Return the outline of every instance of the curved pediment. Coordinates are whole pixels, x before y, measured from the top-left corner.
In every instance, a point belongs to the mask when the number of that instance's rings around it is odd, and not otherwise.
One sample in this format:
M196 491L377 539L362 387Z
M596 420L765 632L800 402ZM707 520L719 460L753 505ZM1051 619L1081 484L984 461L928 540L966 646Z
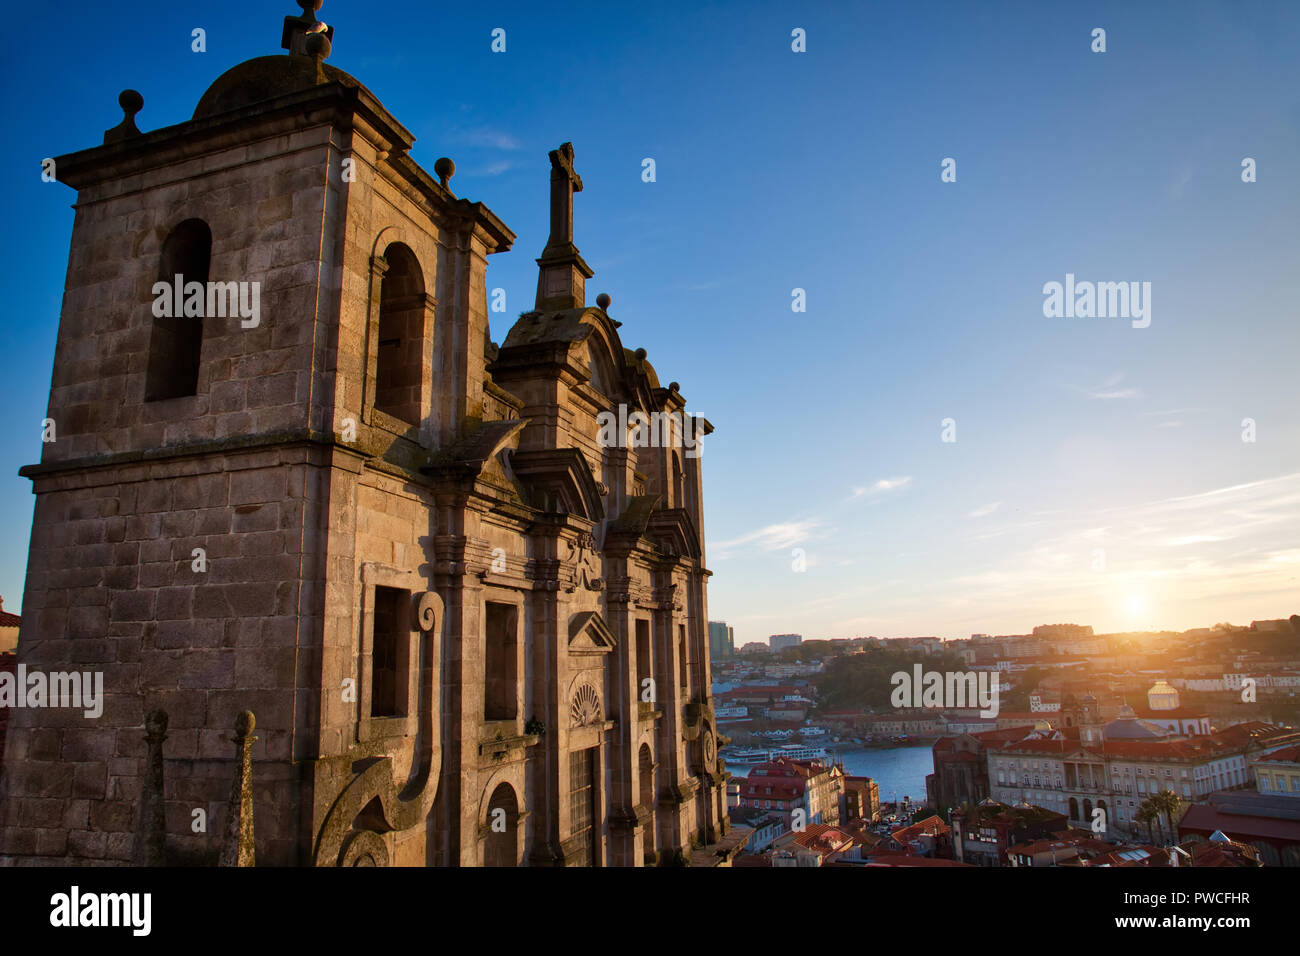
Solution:
M515 451L510 458L510 467L514 474L530 491L533 505L543 510L580 516L596 523L604 519L604 507L601 495L586 459L576 448L561 448L522 451Z
M540 310L523 314L511 328L501 348L503 354L510 350L545 344L558 344L569 345L585 342L594 332L605 340L607 349L613 354L620 354L623 349L614 324L600 308L588 307L554 311Z
M626 546L630 548L646 532L650 518L662 497L657 494L627 496L623 510L608 527L605 540L608 544L621 538L626 540Z
M631 548L642 538L648 539L666 555L700 559L702 555L699 532L686 509L659 509L662 496L654 494L627 497L623 512L609 525L605 539L607 545L621 539L626 547Z
M651 514L645 534L653 540L665 554L699 559L702 555L699 534L689 513L684 509L676 509L656 510Z
M576 374L585 373L592 388L613 401L634 404L647 411L660 408L665 393L644 349L631 350L623 345L615 322L600 308L588 307L555 311L539 310L522 315L511 329L492 366L493 375L504 381L516 377L520 371L535 369L540 360L564 362Z
M478 476L483 470L484 466L504 449L517 446L517 436L530 422L529 418L483 423L479 428L450 447L431 456L429 461L421 470L427 473L447 468L464 469Z

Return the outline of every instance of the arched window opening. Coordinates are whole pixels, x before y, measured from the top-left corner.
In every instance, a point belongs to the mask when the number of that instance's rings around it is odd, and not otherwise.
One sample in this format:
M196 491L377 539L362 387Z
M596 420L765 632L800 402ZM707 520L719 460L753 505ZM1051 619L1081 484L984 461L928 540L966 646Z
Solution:
M484 865L488 867L516 867L518 863L518 836L519 806L514 789L509 784L503 783L496 787L489 801L487 817L487 831Z
M636 687L637 699L642 702L655 699L655 693L646 693L653 690L653 667L650 622L643 619L636 619L635 624L637 689Z
M672 501L669 507L680 508L685 508L683 472L680 456L675 450L672 455Z
M642 744L639 753L639 801L642 807L650 811L650 818L645 824L643 830L643 863L650 864L656 863L656 806L654 778L654 765L652 753L648 745Z
M375 408L408 424L418 425L421 418L421 379L423 372L423 356L425 301L423 275L415 255L404 243L391 243L383 253L388 267L381 281L377 357Z
M169 316L154 315L146 373L145 401L153 401L196 395L203 333L202 307L197 310L200 314L188 314L173 301ZM158 278L174 288L178 281L182 290L191 282L201 283L205 291L203 299L206 308L206 287L209 277L212 236L208 225L200 219L189 219L176 226L163 242Z

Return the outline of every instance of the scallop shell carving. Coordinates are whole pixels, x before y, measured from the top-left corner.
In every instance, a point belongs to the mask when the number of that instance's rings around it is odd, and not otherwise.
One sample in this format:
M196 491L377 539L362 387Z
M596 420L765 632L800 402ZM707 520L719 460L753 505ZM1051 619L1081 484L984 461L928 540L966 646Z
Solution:
M572 725L579 727L594 724L601 720L601 705L598 693L590 684L583 684L576 690L571 703L571 715Z

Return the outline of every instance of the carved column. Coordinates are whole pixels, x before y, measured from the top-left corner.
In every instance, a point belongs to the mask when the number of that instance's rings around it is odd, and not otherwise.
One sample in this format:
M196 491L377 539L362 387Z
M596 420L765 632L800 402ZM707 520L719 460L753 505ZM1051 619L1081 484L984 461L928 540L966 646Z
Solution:
M251 759L252 746L258 738L251 734L256 724L252 711L244 711L236 718L236 735L230 739L237 745L238 765L232 787L226 830L219 865L225 867L250 867L255 865L253 819L253 797Z

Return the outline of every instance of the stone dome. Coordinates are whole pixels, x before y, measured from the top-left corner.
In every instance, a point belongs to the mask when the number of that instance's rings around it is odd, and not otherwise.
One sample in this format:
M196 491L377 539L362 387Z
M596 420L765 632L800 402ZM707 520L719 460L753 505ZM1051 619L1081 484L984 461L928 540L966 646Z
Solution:
M350 87L361 87L360 82L345 72L312 57L293 55L269 55L244 61L228 70L216 79L202 96L192 116L197 119L244 108L293 92L330 82L339 82Z

